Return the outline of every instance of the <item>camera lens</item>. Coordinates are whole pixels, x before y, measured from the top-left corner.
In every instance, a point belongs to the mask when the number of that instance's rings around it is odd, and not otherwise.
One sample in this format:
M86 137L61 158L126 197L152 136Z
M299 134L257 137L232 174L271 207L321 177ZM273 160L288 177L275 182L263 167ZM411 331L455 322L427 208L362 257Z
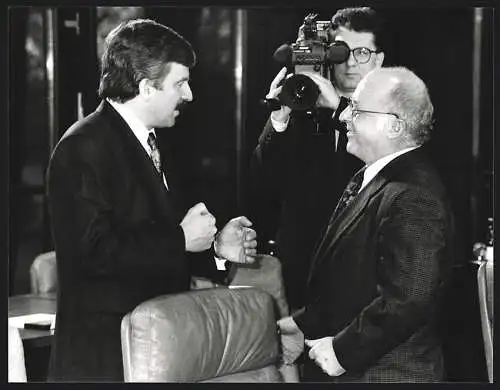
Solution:
M314 107L320 92L319 87L308 76L301 74L297 74L286 79L282 87L282 90L280 96L280 100L289 107L294 110L299 110L303 111L308 110Z

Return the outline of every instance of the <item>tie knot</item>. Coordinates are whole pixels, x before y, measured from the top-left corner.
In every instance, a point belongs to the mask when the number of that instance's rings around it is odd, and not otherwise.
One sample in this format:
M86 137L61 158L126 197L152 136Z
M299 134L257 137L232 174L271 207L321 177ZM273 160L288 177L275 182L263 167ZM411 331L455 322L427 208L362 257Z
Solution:
M147 141L148 144L151 149L155 149L156 147L156 138L154 133L152 132L150 132L148 136Z
M347 185L338 203L330 221L331 224L338 214L339 215L342 210L355 198L359 191L363 182L365 167L361 168L351 179Z
M348 191L352 193L357 193L359 190L362 184L364 176L365 167L364 167L358 171L352 178L348 184L347 188L347 192Z

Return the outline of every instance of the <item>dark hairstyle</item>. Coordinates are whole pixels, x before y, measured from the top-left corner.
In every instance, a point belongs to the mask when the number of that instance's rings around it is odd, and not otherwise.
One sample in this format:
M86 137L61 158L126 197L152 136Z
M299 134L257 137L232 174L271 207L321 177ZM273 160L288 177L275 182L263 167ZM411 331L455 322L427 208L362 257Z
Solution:
M156 88L160 88L162 82L170 69L170 63L175 62L190 68L196 64L196 56L189 42L172 29L149 19L134 19L120 24L108 34L104 51L101 61L101 75L99 89L100 99L108 98L122 103L135 97L139 92L139 82L145 78L152 80Z
M375 46L382 51L383 49L382 35L383 31L383 21L380 15L373 9L369 7L351 7L338 10L331 20L331 28L335 30L340 27L344 27L357 32L368 32L373 33Z

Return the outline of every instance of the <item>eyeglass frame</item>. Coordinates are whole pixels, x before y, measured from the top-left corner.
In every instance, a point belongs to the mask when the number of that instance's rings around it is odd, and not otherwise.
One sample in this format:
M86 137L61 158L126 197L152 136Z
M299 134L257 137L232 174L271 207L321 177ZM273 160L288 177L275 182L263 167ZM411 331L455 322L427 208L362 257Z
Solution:
M357 48L349 49L349 54L346 60L350 57L351 53L353 54L353 58L355 59L356 63L361 64L365 64L369 62L373 53L379 53L383 51L379 49L375 50L370 49L366 47L355 47ZM369 53L367 60L363 62L361 62L357 59L357 55L353 52L361 50L364 49L368 51Z
M391 115L395 117L399 120L403 120L402 119L398 114L389 112L385 112L369 110L365 110L354 108L352 99L348 99L348 103L347 104L346 109L349 108L351 113L351 116L354 120L357 116L357 113L379 114L384 115Z

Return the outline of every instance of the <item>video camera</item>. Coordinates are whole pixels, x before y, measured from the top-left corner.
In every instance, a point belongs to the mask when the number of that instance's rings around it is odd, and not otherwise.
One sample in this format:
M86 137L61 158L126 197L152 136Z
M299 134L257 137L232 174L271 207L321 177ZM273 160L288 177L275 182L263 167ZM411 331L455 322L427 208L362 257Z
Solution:
M328 40L328 31L331 25L330 21L316 21L318 15L310 13L304 19L304 24L300 27L297 41L291 45L283 44L274 52L273 57L276 61L286 65L289 69L293 67L293 75L284 79L281 92L278 99L263 99L263 103L271 110L277 110L281 105L285 105L295 110L308 110L314 107L320 93L319 88L310 78L299 72L314 72L328 78L333 64L343 63L349 58L350 49L344 41L335 41L329 45Z

